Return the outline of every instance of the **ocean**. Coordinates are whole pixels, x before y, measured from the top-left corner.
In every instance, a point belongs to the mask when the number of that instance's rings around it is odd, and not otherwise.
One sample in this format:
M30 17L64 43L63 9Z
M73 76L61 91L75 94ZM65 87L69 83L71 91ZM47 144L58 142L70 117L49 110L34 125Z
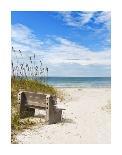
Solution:
M47 78L47 82L50 86L51 85L55 87L66 87L75 88L73 87L81 88L85 88L92 87L99 88L104 87L102 88L109 87L110 89L111 85L111 77L49 77Z

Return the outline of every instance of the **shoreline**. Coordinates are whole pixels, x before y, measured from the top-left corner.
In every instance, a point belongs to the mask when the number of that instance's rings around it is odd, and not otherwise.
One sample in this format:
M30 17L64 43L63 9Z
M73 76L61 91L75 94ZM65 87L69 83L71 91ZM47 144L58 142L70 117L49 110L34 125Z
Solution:
M51 87L62 89L62 88L67 89L71 89L69 88L74 89L80 89L78 88L83 89L111 89L111 87L100 87L102 86L98 87L79 87L73 86L75 87L62 86L63 87L59 86L53 86Z

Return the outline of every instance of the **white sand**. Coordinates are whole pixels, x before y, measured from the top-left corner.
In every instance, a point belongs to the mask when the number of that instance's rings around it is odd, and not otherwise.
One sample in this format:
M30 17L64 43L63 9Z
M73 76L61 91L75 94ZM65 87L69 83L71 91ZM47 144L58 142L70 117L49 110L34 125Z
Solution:
M61 143L66 144L76 143L85 144L97 144L101 143L102 144L111 143L111 119L110 104L111 92L110 88L85 88L81 89L75 88L62 88L62 89L65 94L65 101L63 101L64 106L66 109L63 113L63 122L57 124L47 125L39 125L30 129L26 130L23 132L17 135L17 139L19 143L41 143L50 144L54 143L61 144Z

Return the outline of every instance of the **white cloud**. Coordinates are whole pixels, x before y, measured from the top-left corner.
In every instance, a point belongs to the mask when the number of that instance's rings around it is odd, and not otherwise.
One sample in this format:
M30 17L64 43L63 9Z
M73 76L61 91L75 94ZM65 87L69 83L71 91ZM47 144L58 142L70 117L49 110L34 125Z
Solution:
M109 12L101 12L97 17L96 16L95 23L103 23L106 28L109 29L110 29L111 23L111 13Z
M62 18L66 25L68 25L74 27L81 28L85 25L92 21L92 23L97 24L101 23L106 27L104 28L110 29L111 22L110 24L111 17L111 13L109 12L91 11L79 12L75 12L75 16L74 15L73 16L74 12L68 11L64 11L66 12L59 12L59 16L60 14ZM91 27L89 26L88 26L89 28Z
M68 11L64 12L59 12L59 13L63 18L64 21L67 25L75 27L79 27L79 28L86 24L90 21L94 14L94 12L78 12L76 13L75 11L76 16L73 16L73 13Z
M31 31L28 27L21 24L15 24L17 25L13 25L12 28L12 42L13 46L17 49L21 49L22 47L22 50L27 51L27 50L30 51L28 50L32 51L29 49L33 49L37 50L40 49L43 44L43 42L38 39L37 38L33 32L34 31Z
M90 65L96 66L100 66L98 65L105 66L110 66L110 50L99 51L97 52L92 51L86 47L79 45L76 43L61 37L57 37L55 36L47 38L48 41L41 40L37 38L31 30L27 27L21 24L17 24L12 26L12 47L13 45L15 49L19 50L19 49L23 51L23 55L26 57L35 53L42 56L44 64L48 66L53 66L60 65L60 66L65 64L75 66L76 64L82 66L92 66ZM15 59L15 55L12 55L12 59ZM53 42L53 44L50 43Z
M52 46L49 50L49 52L46 58L46 61L53 64L66 63L72 64L89 65L110 65L110 51L108 50L96 52L91 51L87 48L83 46L77 44L66 39L62 38L55 38L60 42L57 44Z

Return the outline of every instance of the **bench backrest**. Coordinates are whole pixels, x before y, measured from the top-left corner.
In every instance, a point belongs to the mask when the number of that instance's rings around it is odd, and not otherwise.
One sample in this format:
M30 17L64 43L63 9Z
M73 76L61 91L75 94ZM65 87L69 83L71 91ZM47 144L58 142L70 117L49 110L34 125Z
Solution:
M52 96L51 95L39 93L30 92L22 91L24 92L20 92L18 95L19 101L20 103L25 105L28 106L32 106L45 108L46 107L47 99L50 100L48 99Z

